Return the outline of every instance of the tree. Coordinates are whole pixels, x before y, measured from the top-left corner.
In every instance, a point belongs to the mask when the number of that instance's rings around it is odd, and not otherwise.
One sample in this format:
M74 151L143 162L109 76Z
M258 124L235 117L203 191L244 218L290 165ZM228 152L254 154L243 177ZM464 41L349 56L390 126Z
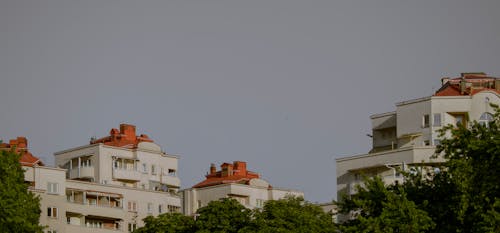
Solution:
M267 201L264 205L263 209L258 209L254 210L254 220L251 225L242 230L244 232L260 232L264 233L279 232L302 232L306 233L311 232L317 233L326 232L335 232L336 229L330 214L324 213L320 207L307 202L301 197L289 196L283 199Z
M251 220L250 216L251 212L250 210L246 208L237 201L233 199L229 198L224 198L219 201L214 201L210 202L207 206L200 208L197 212L198 216L196 222L196 226L199 232L216 232L233 233L237 232L244 227L250 224Z
M179 213L166 213L160 215L157 217L149 216L144 219L145 226L134 231L134 233L190 233L195 231L194 219L190 217L183 215Z
M448 125L441 130L441 135L452 135L443 141L437 149L437 154L441 154L447 160L445 164L446 169L441 174L447 178L440 180L436 180L436 183L443 180L454 186L455 193L448 193L447 196L452 198L457 201L456 206L453 210L453 216L458 224L456 226L458 232L500 232L500 221L499 217L500 209L500 184L499 180L500 174L500 109L495 105L491 105L495 110L493 120L487 124L481 124L475 121L467 127L461 125L457 126Z
M357 194L350 197L345 196L338 204L342 214L351 214L354 218L343 223L340 227L342 232L371 232L375 233L396 232L425 232L434 227L434 223L425 211L420 209L414 202L408 199L405 190L396 185L385 186L380 177L375 177L371 179L365 177L364 187L360 186L357 187Z
M24 184L24 172L19 162L20 155L19 155L12 151L0 151L0 232L42 232L43 227L39 225L40 212L40 199L32 193L28 191L28 184Z

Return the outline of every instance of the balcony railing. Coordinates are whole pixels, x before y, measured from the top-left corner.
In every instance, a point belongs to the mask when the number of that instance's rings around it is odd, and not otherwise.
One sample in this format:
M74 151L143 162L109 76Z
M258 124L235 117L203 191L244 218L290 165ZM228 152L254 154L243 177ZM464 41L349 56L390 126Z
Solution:
M69 179L84 178L93 178L94 176L94 167L92 166L83 166L79 168L77 167L74 168L69 171Z
M160 183L169 185L170 186L180 187L180 179L178 177L169 175L162 175L161 178Z
M139 181L141 176L141 174L139 171L135 170L124 169L114 168L113 171L113 177L114 179L125 180Z

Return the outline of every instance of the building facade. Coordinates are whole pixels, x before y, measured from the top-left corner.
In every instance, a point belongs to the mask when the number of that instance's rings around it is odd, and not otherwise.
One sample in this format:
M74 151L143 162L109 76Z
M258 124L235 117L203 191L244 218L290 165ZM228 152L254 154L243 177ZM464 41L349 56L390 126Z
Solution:
M247 170L247 162L236 161L233 163L223 163L220 170L218 172L214 164L211 164L209 173L206 175L206 179L190 188L181 191L183 199L183 214L190 216L195 216L197 210L202 207L206 206L209 202L219 200L223 198L232 198L236 200L244 206L251 209L263 207L264 203L269 200L276 200L284 198L288 195L299 196L305 196L302 192L294 190L277 188L273 187L266 181L260 178L260 174Z
M41 198L41 209L40 224L47 226L46 232L99 232L130 232L143 225L142 219L150 215L155 216L162 213L181 211L181 200L178 191L180 187L180 181L177 176L178 162L178 156L167 154L146 135L136 135L134 125L121 124L119 129L112 129L109 136L98 139L92 139L89 145L73 148L55 153L55 159L56 167L47 167L27 151L27 140L20 138L11 141L9 147L23 148L26 153L22 154L21 163L25 172L25 181L31 184L30 190L38 194Z
M366 154L350 156L336 159L337 167L337 200L341 199L342 194L352 195L356 193L356 186L362 183L362 176L381 176L385 183L401 182L403 178L398 169L409 171L414 166L424 166L432 167L444 162L442 157L433 158L436 146L440 144L442 138L438 132L442 127L450 124L455 125L466 125L473 121L486 124L493 119L494 110L489 104L500 105L500 79L488 76L483 73L464 73L458 78L442 78L442 87L431 96L396 103L396 110L392 112L371 115L372 133L373 146L370 152Z

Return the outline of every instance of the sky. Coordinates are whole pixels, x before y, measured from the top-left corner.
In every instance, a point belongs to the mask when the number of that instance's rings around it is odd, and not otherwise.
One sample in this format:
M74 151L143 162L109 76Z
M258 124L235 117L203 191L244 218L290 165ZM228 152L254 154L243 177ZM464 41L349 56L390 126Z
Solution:
M219 164L238 160L247 161L249 170L257 172L274 186L302 190L307 200L315 202L327 202L336 199L336 183L335 158L366 153L371 149L371 139L365 135L371 132L370 115L395 110L395 102L432 95L440 86L441 77L457 77L462 72L483 72L500 78L500 1L431 0L409 1L369 0L308 1L286 0L223 1L219 0L157 0L153 1L111 0L0 0L0 134L0 138L7 141L18 136L27 136L31 152L52 166L54 152L88 144L91 137L104 137L121 123L135 124L139 134L147 134L168 153L179 156L179 176L185 189L204 179L211 163Z

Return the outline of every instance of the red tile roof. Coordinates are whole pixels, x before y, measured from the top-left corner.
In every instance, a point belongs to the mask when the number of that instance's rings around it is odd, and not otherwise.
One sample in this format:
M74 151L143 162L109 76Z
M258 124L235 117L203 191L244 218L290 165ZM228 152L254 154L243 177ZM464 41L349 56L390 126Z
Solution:
M28 140L24 137L18 137L15 139L11 139L8 144L6 143L1 143L0 145L0 149L14 149L17 154L18 152L21 156L20 161L21 165L26 166L31 166L38 165L42 166L44 165L42 161L38 158L33 155L32 154L32 153L28 151Z
M500 78L490 77L483 73L462 73L461 77L455 78L443 78L443 82L442 86L433 96L471 96L483 91L491 91L500 94Z
M106 145L118 147L131 148L137 148L137 145L141 142L155 142L144 134L139 135L141 136L136 136L136 128L134 125L126 124L120 124L120 130L113 128L110 131L110 135L99 139L95 139L91 140L90 144L102 143Z
M231 183L248 184L250 180L255 178L259 178L259 174L246 169L246 162L236 161L232 164L228 163L222 163L220 171L216 171L215 165L211 163L210 173L206 175L206 179L203 181L193 186L193 188L199 188L217 185L220 184Z

